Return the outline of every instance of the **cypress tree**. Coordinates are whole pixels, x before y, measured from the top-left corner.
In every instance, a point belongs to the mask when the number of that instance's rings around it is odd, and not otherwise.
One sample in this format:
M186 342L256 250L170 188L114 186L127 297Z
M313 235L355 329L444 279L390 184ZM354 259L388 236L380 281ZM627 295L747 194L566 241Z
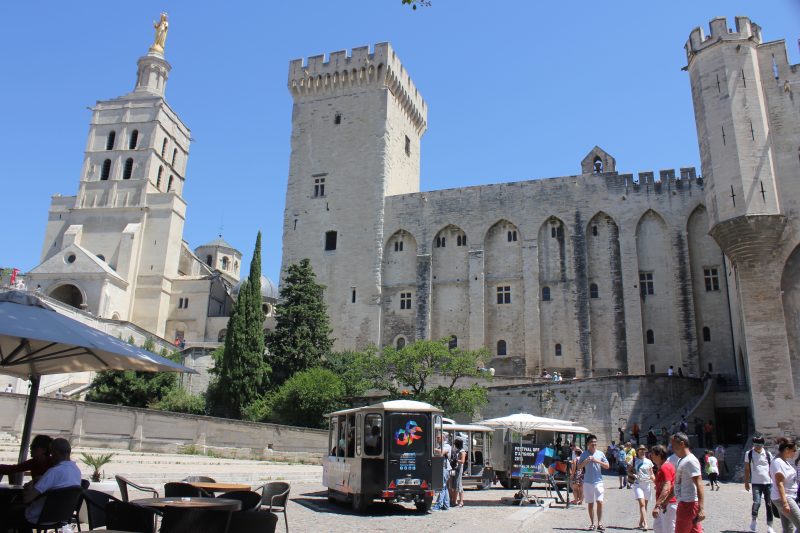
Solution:
M265 343L263 331L265 316L262 308L261 285L261 233L259 230L251 263L249 276L242 284L232 313L228 323L224 351L214 387L216 399L223 414L230 417L241 418L242 410L265 392L268 384L270 369L265 357Z
M303 259L300 263L289 266L280 291L280 299L275 309L276 319L276 328L266 336L269 353L268 357L272 371L272 385L277 387L297 372L319 365L330 352L333 344L326 306L323 300L323 286L317 283L313 270L308 259Z

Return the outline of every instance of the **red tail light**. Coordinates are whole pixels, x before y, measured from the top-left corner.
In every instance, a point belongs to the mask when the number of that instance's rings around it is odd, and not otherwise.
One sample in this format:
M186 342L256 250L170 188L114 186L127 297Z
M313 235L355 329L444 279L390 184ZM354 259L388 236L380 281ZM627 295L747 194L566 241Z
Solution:
M395 491L393 490L383 490L381 496L385 499L390 498L394 498L395 496Z
M426 480L422 480L420 487L423 489L427 489L428 488L428 484Z
M388 488L390 489L394 489L396 488L396 484L394 480L392 480L389 485Z

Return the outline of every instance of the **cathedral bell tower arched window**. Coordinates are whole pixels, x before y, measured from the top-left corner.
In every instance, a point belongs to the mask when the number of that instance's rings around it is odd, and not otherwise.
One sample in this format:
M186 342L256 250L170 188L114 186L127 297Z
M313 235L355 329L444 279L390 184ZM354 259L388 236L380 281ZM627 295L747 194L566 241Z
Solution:
M132 150L137 148L138 141L138 137L139 133L138 130L133 130L133 131L130 136L129 144L128 148Z
M111 168L111 160L109 159L104 160L104 161L102 166L100 180L104 181L109 179Z
M111 150L114 148L116 132L112 130L108 135L106 143L106 150Z
M132 158L128 158L125 163L123 174L123 180L128 180L131 178L133 167L133 160Z

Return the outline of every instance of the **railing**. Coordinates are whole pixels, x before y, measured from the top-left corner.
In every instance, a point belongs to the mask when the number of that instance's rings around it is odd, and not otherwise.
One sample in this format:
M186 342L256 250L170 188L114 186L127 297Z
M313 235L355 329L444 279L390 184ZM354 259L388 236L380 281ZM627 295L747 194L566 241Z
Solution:
M717 392L747 392L749 388L747 381L742 379L725 379L721 377L717 378L716 387Z

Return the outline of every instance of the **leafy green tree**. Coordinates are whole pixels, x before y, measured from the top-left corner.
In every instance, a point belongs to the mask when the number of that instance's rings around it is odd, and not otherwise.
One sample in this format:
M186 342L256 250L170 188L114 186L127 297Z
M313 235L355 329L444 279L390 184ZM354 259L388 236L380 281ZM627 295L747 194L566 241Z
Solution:
M174 387L167 392L161 399L150 404L149 407L153 409L180 413L195 414L201 415L205 413L205 399L203 396L190 394L187 390L182 387Z
M277 423L298 426L319 428L324 427L324 415L344 407L345 386L342 379L335 373L327 369L317 367L302 371L295 374L279 387L268 399L270 411L270 420Z
M449 413L472 413L481 405L486 404L488 397L485 388L476 384L466 388L457 386L465 379L477 377L488 378L489 376L478 369L489 354L485 349L473 351L450 348L448 339L437 341L419 340L398 350L392 347L386 347L381 355L372 356L365 365L366 379L370 381L375 388L386 390L392 398L405 398L428 402L440 407Z
M369 389L373 387L368 371L374 359L377 355L377 351L374 346L370 346L363 352L355 351L333 352L328 355L322 363L322 367L327 368L342 379L345 388L344 395L348 398L354 398L362 395Z
M159 401L169 392L179 386L178 374L171 372L102 371L101 371L96 374L86 398L87 401L144 408L148 407L151 403ZM167 357L176 362L181 362L179 353L175 352ZM152 339L148 339L150 343L154 346ZM149 344L145 342L143 348Z
M280 291L280 300L275 308L276 328L267 335L267 345L269 349L269 360L273 371L272 378L273 385L279 385L296 373L319 365L329 354L333 345L326 307L322 297L324 287L316 282L315 275L308 259L302 259L300 263L289 266Z
M264 315L261 296L261 232L258 232L248 279L242 283L234 308L228 323L224 349L219 366L215 368L216 382L213 387L215 400L214 411L231 418L241 418L243 409L266 391L271 368L265 358L265 344L263 332Z

